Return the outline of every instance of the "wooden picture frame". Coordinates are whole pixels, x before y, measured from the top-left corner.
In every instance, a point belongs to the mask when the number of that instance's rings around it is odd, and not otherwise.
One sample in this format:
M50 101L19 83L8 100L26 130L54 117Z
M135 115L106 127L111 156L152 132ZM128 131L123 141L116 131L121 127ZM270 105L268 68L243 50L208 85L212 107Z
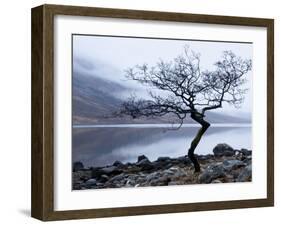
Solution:
M269 19L238 17L205 15L131 10L119 9L100 8L54 5L43 5L32 9L32 118L32 206L31 211L32 217L45 221L58 220L92 218L122 216L152 214L156 214L195 211L258 207L274 206L274 19ZM131 19L174 22L202 23L206 24L250 26L267 28L267 161L267 197L263 199L256 199L225 201L171 204L163 205L124 207L89 209L83 209L60 211L54 211L54 109L54 19L55 15L62 15L126 19Z

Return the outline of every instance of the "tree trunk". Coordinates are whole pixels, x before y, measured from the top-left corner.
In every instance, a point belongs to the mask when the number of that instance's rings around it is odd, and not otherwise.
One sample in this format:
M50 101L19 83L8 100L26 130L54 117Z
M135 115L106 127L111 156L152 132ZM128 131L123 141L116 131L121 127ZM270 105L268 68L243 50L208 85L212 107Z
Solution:
M194 154L194 152L203 135L209 127L210 125L210 123L209 123L203 119L203 115L202 115L198 113L191 113L191 118L197 122L202 126L197 133L195 137L191 143L190 147L188 151L188 156L192 162L194 166L195 170L195 172L200 172L200 165L197 159Z

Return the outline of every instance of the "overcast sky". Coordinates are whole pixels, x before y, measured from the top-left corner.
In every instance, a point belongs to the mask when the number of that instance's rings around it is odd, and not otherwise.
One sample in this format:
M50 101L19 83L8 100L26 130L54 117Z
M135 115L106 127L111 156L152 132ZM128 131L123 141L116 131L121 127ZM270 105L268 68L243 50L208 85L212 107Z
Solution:
M170 61L182 53L185 45L188 45L192 50L201 54L200 62L202 69L212 70L214 67L214 63L220 59L223 51L227 50L231 50L238 56L243 58L252 59L252 44L242 43L211 42L205 41L173 40L153 39L129 38L93 36L73 35L73 50L74 68L88 74L94 74L103 78L117 82L143 93L145 92L145 88L137 84L126 81L124 75L124 70L137 64L141 65L145 63L152 66L156 64L161 59L165 61ZM246 95L244 102L239 109L225 103L223 104L223 108L217 111L230 114L250 114L252 105L252 92L251 88L252 78L252 74L250 71L247 75L248 81L246 85L249 90Z

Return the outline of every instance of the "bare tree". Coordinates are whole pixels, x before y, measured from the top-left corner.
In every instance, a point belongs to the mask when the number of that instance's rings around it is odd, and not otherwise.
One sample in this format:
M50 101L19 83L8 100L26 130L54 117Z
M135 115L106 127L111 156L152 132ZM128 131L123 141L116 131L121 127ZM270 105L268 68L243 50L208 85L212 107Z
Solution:
M183 53L170 62L165 62L161 60L154 66L150 67L146 64L126 70L126 77L150 88L149 93L150 98L144 99L134 96L125 101L120 110L119 114L124 115L129 115L134 118L143 117L156 117L163 116L167 114L174 114L179 121L179 127L181 127L184 119L188 116L201 125L201 127L192 142L188 151L188 156L192 162L196 172L200 172L200 166L194 152L200 140L210 125L204 118L207 111L221 108L224 102L238 106L243 102L246 89L242 86L246 81L245 76L252 66L251 60L244 60L230 51L223 52L221 59L214 64L214 70L211 71L207 70L201 71L200 64L200 55L192 51L186 46Z

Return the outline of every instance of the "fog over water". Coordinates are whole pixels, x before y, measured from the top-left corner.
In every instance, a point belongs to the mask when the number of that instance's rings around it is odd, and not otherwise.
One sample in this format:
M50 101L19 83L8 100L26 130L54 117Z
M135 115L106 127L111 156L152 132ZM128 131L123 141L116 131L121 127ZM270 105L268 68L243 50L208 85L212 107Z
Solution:
M186 155L190 144L194 136L199 129L195 127L184 127L178 130L172 130L161 127L114 127L110 126L97 128L93 127L83 128L73 128L73 161L82 161L85 166L102 166L109 165L118 160L124 163L129 162L136 162L137 156L145 154L152 162L161 156L177 157ZM232 126L223 127L223 124L217 127L213 125L208 129L206 133L202 138L196 150L196 154L210 154L217 143L226 143L237 149L246 148L251 150L251 127L245 124L241 126L232 124Z

